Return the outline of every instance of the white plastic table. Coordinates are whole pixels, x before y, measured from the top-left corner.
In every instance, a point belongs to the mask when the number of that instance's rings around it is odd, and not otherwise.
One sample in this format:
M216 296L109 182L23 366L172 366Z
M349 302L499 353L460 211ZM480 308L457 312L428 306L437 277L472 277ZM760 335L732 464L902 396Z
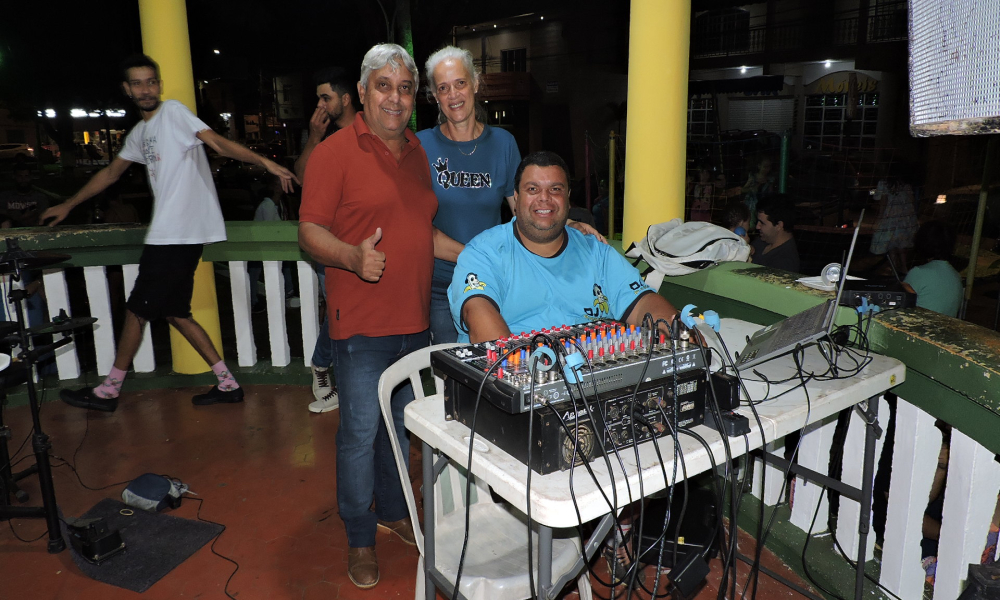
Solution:
M631 449L619 451L625 470L612 456L610 473L602 458L589 463L597 479L596 483L582 465L574 468L570 494L570 470L543 475L532 473L530 495L526 486L527 466L485 439L476 438L471 472L488 484L498 495L525 514L530 500L532 519L540 524L539 573L538 584L544 598L558 592L568 577L551 585L551 528L573 527L616 512L638 498L640 477L646 497L669 486L663 475L673 476L674 439L670 436L656 439L664 463L663 467L650 440L639 445L639 462ZM763 432L747 405L736 410L750 420L750 434L727 439L733 459L854 405L865 403L869 422L875 422L878 402L866 402L904 381L906 368L899 360L872 354L873 360L863 371L849 378L807 383L809 402L801 387L781 396L782 392L800 385L792 356L782 357L754 367L771 381L795 378L784 384L770 384L770 400L756 405ZM405 408L405 427L421 439L424 445L423 455L425 510L433 510L433 455L436 450L461 465L468 465L470 429L461 423L445 420L443 396L433 395L413 402ZM679 440L687 477L709 470L712 462L704 446L690 436L680 435ZM876 434L871 430L866 437L865 469L861 491L863 537L867 532L867 512L870 508ZM761 326L734 319L722 319L722 336L730 351L741 351L747 337ZM708 442L717 465L726 460L725 445L718 431L703 425L692 428ZM806 348L801 360L804 372L825 372L829 365L815 345ZM745 379L750 399L762 400L767 392L767 385ZM433 518L425 520L425 557L433 556L434 533L426 528ZM587 548L589 557L602 540L591 540ZM604 498L612 499L615 489L619 505L612 508ZM710 346L719 347L713 333L705 334ZM598 534L606 533L612 521L607 518L607 526L598 529ZM428 598L433 598L434 585L427 585ZM425 560L425 568L433 571L433 560ZM678 482L684 477L679 464L677 471ZM719 361L713 358L713 369Z

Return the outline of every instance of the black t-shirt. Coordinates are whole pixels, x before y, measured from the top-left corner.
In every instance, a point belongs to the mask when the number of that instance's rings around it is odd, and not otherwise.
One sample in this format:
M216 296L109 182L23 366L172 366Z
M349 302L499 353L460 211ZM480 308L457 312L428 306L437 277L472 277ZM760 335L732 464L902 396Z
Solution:
M758 237L752 244L754 252L752 259L753 264L776 268L798 273L800 269L800 260L795 239L793 238L765 253L764 250L767 244Z

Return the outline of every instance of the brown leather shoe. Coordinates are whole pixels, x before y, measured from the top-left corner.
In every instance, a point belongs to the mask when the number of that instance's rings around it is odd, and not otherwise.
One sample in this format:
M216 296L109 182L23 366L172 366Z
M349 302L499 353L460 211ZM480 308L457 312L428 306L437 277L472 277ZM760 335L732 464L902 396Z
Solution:
M405 543L412 546L416 546L416 541L411 520L409 517L407 517L398 521L390 522L378 520L377 525L378 530L388 533L392 533L396 535Z
M348 574L350 579L358 588L365 589L369 589L375 586L379 580L379 571L374 547L366 547L362 548L349 548L348 557Z

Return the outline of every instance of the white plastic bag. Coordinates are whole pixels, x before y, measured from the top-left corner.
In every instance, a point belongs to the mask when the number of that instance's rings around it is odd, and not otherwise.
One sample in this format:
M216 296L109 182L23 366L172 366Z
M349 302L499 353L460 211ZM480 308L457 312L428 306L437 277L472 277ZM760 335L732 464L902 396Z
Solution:
M722 262L736 261L745 262L750 255L750 247L742 237L722 227L703 221L684 222L678 218L667 222L652 225L648 228L646 237L630 245L624 256L644 260L653 270L646 275L646 283L654 289L658 289L664 277L688 274Z

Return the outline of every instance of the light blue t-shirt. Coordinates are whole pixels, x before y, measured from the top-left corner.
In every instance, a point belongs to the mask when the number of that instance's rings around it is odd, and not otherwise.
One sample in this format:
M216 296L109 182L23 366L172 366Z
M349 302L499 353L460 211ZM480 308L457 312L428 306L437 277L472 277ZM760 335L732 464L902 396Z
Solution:
M624 319L641 295L653 291L643 280L638 270L612 247L602 243L594 236L586 236L573 228L566 228L567 242L556 256L548 258L538 256L524 247L515 231L516 220L487 230L470 241L459 257L449 291L449 301L460 342L469 342L468 329L461 319L461 311L465 301L474 296L484 296L495 304L512 333L528 332L559 325L584 323L603 318Z
M957 317L963 300L963 287L961 276L947 261L935 260L923 265L912 268L908 273L904 281L912 287L917 295L916 305L920 307L953 317Z
M418 132L417 135L428 157L432 178L432 186L439 202L439 208L433 222L434 226L453 239L464 244L483 231L501 223L501 207L506 198L514 195L514 175L521 158L514 137L505 130L485 125L482 133L475 141L455 142L445 137L438 126ZM450 280L455 263L435 259L435 279Z

